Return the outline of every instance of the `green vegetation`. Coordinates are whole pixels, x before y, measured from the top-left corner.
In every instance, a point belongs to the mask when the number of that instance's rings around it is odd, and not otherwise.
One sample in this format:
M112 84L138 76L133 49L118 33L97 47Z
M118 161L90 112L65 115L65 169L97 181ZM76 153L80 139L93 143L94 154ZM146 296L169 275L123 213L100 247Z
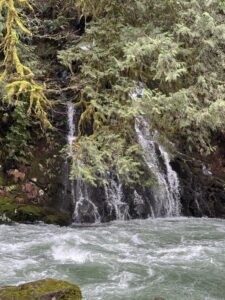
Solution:
M81 177L95 185L100 181L107 185L107 174L112 173L120 178L125 184L144 183L142 153L138 144L134 126L136 117L141 114L150 122L152 130L158 129L162 136L175 143L184 152L194 155L207 155L216 149L219 140L224 138L225 130L225 93L224 74L225 58L224 54L225 40L225 2L221 0L138 0L134 1L102 0L32 1L32 8L27 0L0 1L2 42L2 74L1 78L2 94L0 120L5 129L0 139L3 150L2 159L26 162L36 144L32 141L39 131L37 124L30 116L37 116L43 128L50 127L50 118L47 113L52 104L45 95L54 102L54 106L63 105L69 100L74 102L79 115L78 136L74 145L74 156L72 162L72 177ZM139 83L143 84L143 95L135 101L131 97ZM81 14L86 15L85 33L81 35L81 30L77 26ZM55 129L60 123L54 122ZM29 149L27 156L25 149Z
M3 100L10 105L16 105L22 101L28 99L27 112L29 116L33 110L36 116L41 120L44 127L51 126L47 118L45 108L51 105L44 94L44 87L36 83L33 78L34 74L31 69L23 64L20 58L19 50L20 40L20 35L26 34L27 35L33 35L24 24L19 8L24 7L33 10L28 0L2 0L0 3L0 14L5 26L4 30L2 30L3 34L1 45L3 50L4 58L2 65L2 73L0 77L0 82L3 86Z
M53 224L63 226L69 225L71 221L70 216L66 213L60 212L54 209L49 207L45 207L35 204L19 204L16 202L14 193L11 192L8 196L0 196L0 225L3 221L3 223L17 222L22 223L32 223L42 221L48 224Z

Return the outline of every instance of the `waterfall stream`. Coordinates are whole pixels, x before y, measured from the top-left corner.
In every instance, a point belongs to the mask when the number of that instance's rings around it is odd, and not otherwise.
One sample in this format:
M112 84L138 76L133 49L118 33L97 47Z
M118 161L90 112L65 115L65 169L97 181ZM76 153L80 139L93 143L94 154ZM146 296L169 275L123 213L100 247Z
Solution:
M138 141L144 151L143 158L146 164L151 171L155 177L157 181L157 185L153 187L154 205L154 209L151 204L152 216L157 217L166 216L164 217L180 216L181 211L180 196L179 185L179 181L178 177L176 173L172 168L170 164L170 158L168 153L163 146L159 143L158 138L158 132L155 132L155 134L151 134L150 126L148 121L144 118L145 117L141 115L135 118L135 129L138 139ZM139 82L134 92L131 96L132 100L135 101L143 95L144 88L142 83Z
M105 177L107 184L102 188L94 188L80 178L74 180L70 179L70 166L71 160L74 154L73 144L76 139L76 110L73 103L67 102L67 124L68 128L67 143L68 144L67 157L65 163L66 171L64 183L65 189L64 195L68 196L67 189L69 192L73 208L73 219L75 223L91 222L98 223L104 220L128 220L134 218L140 218L149 216L156 217L168 217L179 216L181 210L180 203L179 182L177 174L172 168L170 164L170 159L169 155L163 146L158 141L157 135L151 134L149 123L143 116L136 117L135 124L135 129L139 143L143 150L143 159L156 180L156 184L151 188L151 192L147 196L135 190L133 192L133 203L131 200L132 196L128 196L124 190L123 184L115 174L106 174ZM142 92L141 87L138 87L136 94L131 95L134 97ZM82 160L78 163L82 164Z
M153 189L153 194L155 199L154 208L154 217L166 216L164 217L179 216L180 214L180 201L179 182L178 177L176 173L172 168L170 164L170 160L169 155L163 147L163 146L159 144L156 137L150 135L150 130L148 122L142 116L135 119L135 128L138 138L139 143L143 149L144 152L143 157L146 164L151 171L154 175L157 181L157 185Z
M108 206L110 210L110 215L115 214L116 220L126 220L130 219L129 210L129 206L124 200L125 195L124 195L123 191L123 187L118 177L117 179L111 177L108 181L108 185L104 187L106 200Z
M78 223L82 222L82 214L89 214L95 222L100 222L101 218L97 207L91 200L89 196L87 185L80 177L75 180L70 179L70 171L66 175L70 184L71 194L72 201L74 209L73 218L74 222ZM74 104L72 102L68 102L67 105L68 134L67 138L68 148L68 153L66 161L66 164L68 164L68 159L71 159L74 153L73 144L76 139L76 112ZM68 167L69 171L71 169ZM83 162L79 162L80 164Z

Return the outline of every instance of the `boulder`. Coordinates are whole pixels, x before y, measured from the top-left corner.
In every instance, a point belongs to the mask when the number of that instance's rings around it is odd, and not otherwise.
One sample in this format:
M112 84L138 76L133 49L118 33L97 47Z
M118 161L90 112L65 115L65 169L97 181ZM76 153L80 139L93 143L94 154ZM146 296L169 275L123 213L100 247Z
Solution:
M44 279L46 280L41 280L21 285L16 287L10 286L0 288L0 300L81 300L82 298L81 292L79 287L73 284L64 281L52 279Z

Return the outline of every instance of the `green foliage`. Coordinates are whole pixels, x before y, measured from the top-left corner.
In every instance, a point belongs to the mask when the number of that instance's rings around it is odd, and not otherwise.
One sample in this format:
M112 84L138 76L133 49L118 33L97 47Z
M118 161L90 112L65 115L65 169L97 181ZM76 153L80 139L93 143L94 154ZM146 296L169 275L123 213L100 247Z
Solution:
M213 136L217 133L224 133L225 129L224 114L225 116L225 99L224 68L225 58L223 50L225 45L225 27L223 14L218 5L220 1L202 1L182 1L182 9L178 13L175 19L172 27L168 28L166 33L161 33L152 38L142 38L132 43L126 51L128 62L130 53L134 53L134 49L141 49L134 54L133 63L138 70L142 80L146 83L145 104L148 109L151 122L159 129L167 134L167 136L185 144L189 150L196 150L202 153L208 153L213 150L212 143ZM135 62L144 60L150 62L149 66L146 62L144 70L140 68L140 64L135 64ZM150 85L154 85L154 89L148 89ZM144 44L144 50L139 46Z
M18 47L19 47L21 34L32 35L29 29L25 26L20 12L18 7L32 8L28 0L0 0L0 14L5 23L5 33L2 39L1 44L4 55L4 59L1 67L2 71L0 77L0 82L2 86L3 94L2 92L3 100L10 105L17 105L18 101L23 101L25 96L29 100L27 110L29 115L33 111L36 116L41 120L43 127L47 128L51 126L47 117L46 109L50 107L50 102L46 97L44 93L45 87L36 83L34 80L34 75L31 69L23 64L19 55ZM6 14L5 21L4 18L4 14Z
M145 88L142 100L142 110L149 119L153 128L156 128L171 140L175 141L188 151L197 151L201 153L208 153L213 150L212 140L215 133L224 133L225 98L224 71L225 60L223 51L225 44L224 1L216 0L209 1L201 0L182 1L168 0L154 1L144 0L130 1L103 1L77 0L77 7L86 14L93 13L94 20L79 44L70 46L67 50L59 52L59 58L64 65L68 67L73 75L71 85L75 86L78 92L75 100L81 112L81 117L79 123L79 137L76 142L73 166L73 176L80 174L86 179L93 183L96 179L96 173L100 176L106 172L112 170L123 177L125 181L137 181L141 173L139 156L140 150L136 145L134 130L134 118L140 111L140 107L134 107L130 95L138 82L142 82ZM78 66L78 73L73 74L72 66L75 62ZM135 149L134 153L128 149ZM134 173L136 178L131 177ZM124 165L120 165L121 160Z
M126 40L121 39L123 28L120 23L116 24L114 19L104 19L95 23L80 43L60 52L58 56L62 63L70 69L72 74L71 85L79 91L76 96L76 107L81 113L78 126L78 138L74 146L74 155L72 176L76 177L80 176L84 179L96 185L96 180L101 180L109 172L113 172L119 176L121 180L127 183L134 183L142 174L140 156L140 149L136 142L136 137L133 128L135 116L139 113L138 102L134 105L130 96L131 92L135 89L136 83L133 79L128 76L127 71L119 62L123 54L123 49L126 44ZM73 74L72 66L75 61L79 66L79 74Z
M13 122L9 128L7 134L2 142L2 156L3 160L6 160L11 163L16 162L14 161L25 163L31 158L31 149L30 145L31 141L31 137L29 129L31 124L26 112L26 108L25 104L20 102L15 108L12 114Z
M225 136L225 103L224 66L225 26L224 22L225 6L224 0L129 0L122 1L116 0L57 0L41 1L32 0L33 7L38 11L36 18L29 14L28 23L43 46L48 41L39 60L48 75L46 79L54 91L61 95L63 91L75 104L79 115L78 136L74 144L73 170L71 176L80 177L95 184L109 172L116 174L126 183L143 182L143 162L134 127L136 115L142 114L149 119L152 129L156 128L167 138L175 142L186 152L192 151L206 154L214 150L214 138L217 134ZM31 142L27 129L31 126L28 115L34 114L42 121L42 125L46 127L50 125L46 113L50 104L45 95L45 86L34 81L34 73L41 74L40 67L30 67L31 54L25 53L22 42L24 36L29 36L30 32L24 18L24 5L29 8L29 2L17 0L0 0L0 10L2 14L0 21L0 34L4 59L1 69L2 97L5 105L15 106L14 121L10 126L6 144L14 146L12 156L24 157L23 152ZM80 13L93 15L92 23L86 23L86 34L81 37L77 37L75 24ZM68 69L70 75L65 78L63 90L59 86L59 82L54 77L58 70L54 65L59 62ZM144 85L144 95L135 102L130 98L139 81ZM20 141L21 149L15 144L16 139ZM54 56L58 50L58 62ZM24 56L29 63L24 65Z
M30 158L30 146L31 140L30 131L32 126L36 126L34 121L30 122L31 116L37 119L42 129L51 127L47 114L48 109L51 107L51 102L45 97L45 85L37 83L34 79L34 72L37 68L33 55L33 46L24 44L31 41L32 34L28 27L28 19L24 12L32 11L32 7L28 0L0 0L0 39L1 54L0 77L1 97L0 102L3 115L0 121L4 126L1 132L0 141L2 153L4 160L4 164L11 166L18 162L27 162ZM39 75L41 72L35 72ZM26 60L26 66L24 63Z
M125 141L120 135L113 132L111 134L106 128L106 131L101 131L88 137L86 136L81 138L75 146L76 151L73 160L72 176L75 177L81 176L84 180L88 181L94 185L101 181L103 184L107 184L105 175L111 172L118 175L125 183L135 183L142 173L140 169L140 161L138 161L137 156L140 151L138 145L132 145L128 146Z

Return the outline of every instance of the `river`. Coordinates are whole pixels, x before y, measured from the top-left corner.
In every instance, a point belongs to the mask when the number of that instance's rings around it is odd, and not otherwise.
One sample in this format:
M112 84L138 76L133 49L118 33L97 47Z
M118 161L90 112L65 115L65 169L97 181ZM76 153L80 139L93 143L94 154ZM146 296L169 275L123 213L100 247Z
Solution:
M153 219L122 222L115 222L91 226L59 227L51 225L30 225L0 226L0 285L18 284L39 279L50 277L67 280L80 286L85 300L150 300L156 296L165 298L165 300L225 300L225 221L216 219L172 218L170 219Z

